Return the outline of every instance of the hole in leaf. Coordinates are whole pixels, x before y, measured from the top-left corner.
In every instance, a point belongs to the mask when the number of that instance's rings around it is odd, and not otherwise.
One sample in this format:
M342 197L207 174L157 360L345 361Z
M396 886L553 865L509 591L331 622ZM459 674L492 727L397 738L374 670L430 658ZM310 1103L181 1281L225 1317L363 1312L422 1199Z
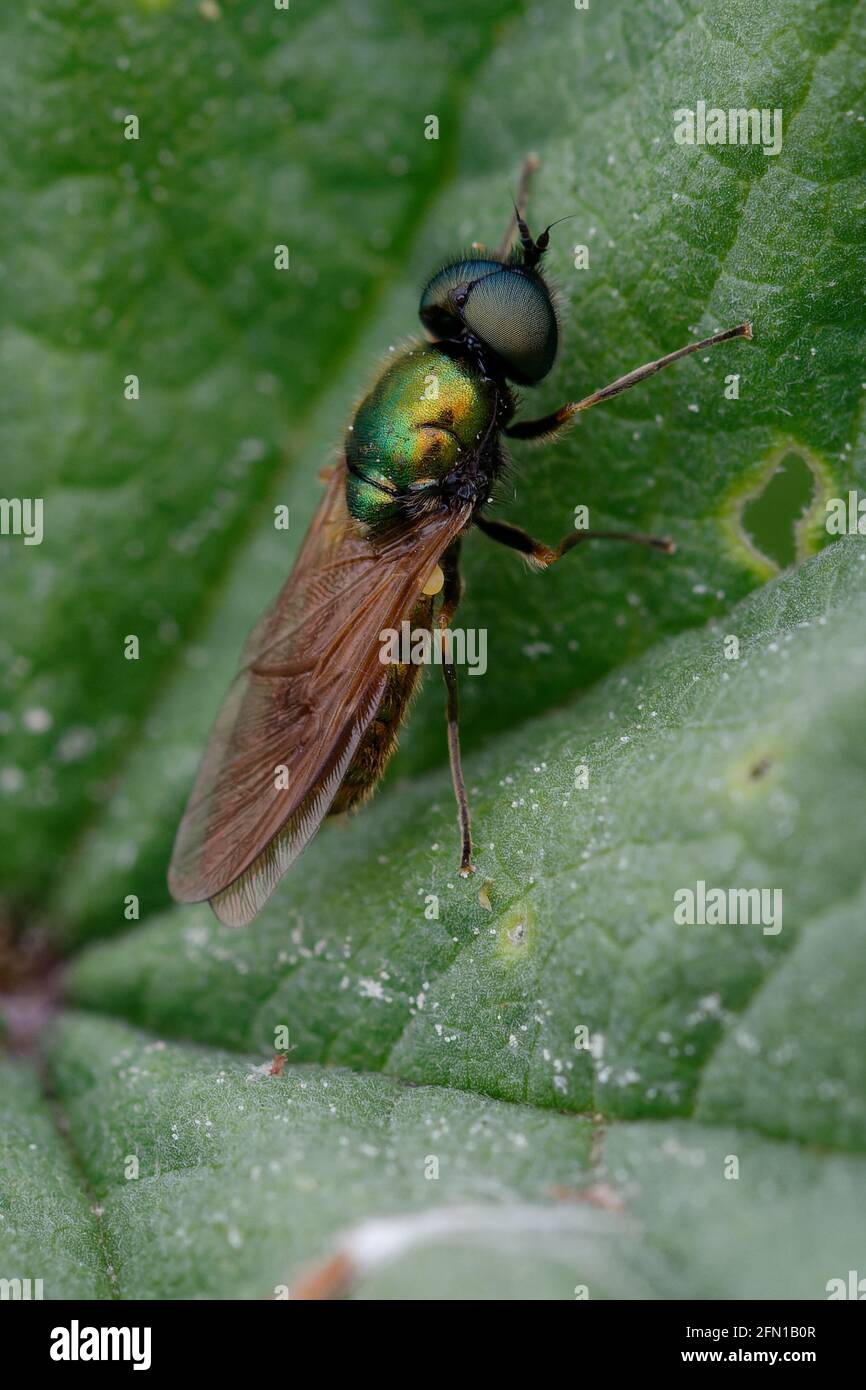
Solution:
M816 479L813 471L798 452L788 451L782 458L759 494L747 500L743 507L741 521L742 528L757 550L781 568L785 568L794 562L798 553L796 525L810 509L815 495Z

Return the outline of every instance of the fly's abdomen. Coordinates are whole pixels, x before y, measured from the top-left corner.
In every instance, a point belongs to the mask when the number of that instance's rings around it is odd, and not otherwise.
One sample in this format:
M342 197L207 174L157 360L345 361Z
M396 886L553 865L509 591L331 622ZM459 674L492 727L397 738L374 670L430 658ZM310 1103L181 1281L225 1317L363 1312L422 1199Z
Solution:
M347 507L355 520L371 528L398 517L408 498L439 482L479 451L490 431L496 409L495 385L482 377L472 361L455 358L435 346L419 345L401 354L390 364L358 409L346 439L347 483Z
M387 685L379 706L348 768L328 813L332 815L354 809L372 794L397 746L399 732L413 698L417 692L423 672L423 665L409 662L389 665ZM412 632L422 629L430 630L432 625L433 598L424 596L416 605L411 618Z

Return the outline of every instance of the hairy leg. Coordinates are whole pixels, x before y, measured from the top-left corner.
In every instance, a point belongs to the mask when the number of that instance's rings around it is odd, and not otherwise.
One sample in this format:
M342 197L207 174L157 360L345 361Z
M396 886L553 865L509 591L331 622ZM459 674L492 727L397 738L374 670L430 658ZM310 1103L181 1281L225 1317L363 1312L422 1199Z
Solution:
M555 436L580 412L630 389L665 367L693 353L736 338L752 338L751 324L747 322L738 326L685 346L628 373L608 385L577 402L569 402L547 416L532 420L516 421L506 427L504 433L511 438L532 439Z
M504 522L476 516L475 525L493 540L519 552L536 568L547 568L576 546L586 541L597 539L620 541L646 546L668 554L674 553L675 546L672 540L666 537L655 537L633 532L578 530L568 533L554 549L534 538L525 530Z

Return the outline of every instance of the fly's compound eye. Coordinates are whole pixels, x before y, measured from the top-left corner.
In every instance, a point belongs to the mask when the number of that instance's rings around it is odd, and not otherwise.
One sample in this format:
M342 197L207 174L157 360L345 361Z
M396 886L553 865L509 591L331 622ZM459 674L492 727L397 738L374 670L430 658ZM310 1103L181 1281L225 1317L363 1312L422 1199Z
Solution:
M505 375L519 383L532 384L548 373L556 355L558 336L556 319L549 291L538 271L484 258L465 260L446 267L429 282L422 296L419 316L434 338L459 339L469 334L491 349L502 365Z
M492 349L505 365L508 376L519 382L529 384L539 380L549 372L556 354L558 334L555 316L548 289L539 275L504 266L497 272L480 279L472 286L463 308L463 320L469 330Z
M419 314L424 325L434 338L457 338L464 332L463 311L471 292L473 284L479 277L502 268L499 262L479 257L458 261L445 267L432 277L423 292L419 308Z

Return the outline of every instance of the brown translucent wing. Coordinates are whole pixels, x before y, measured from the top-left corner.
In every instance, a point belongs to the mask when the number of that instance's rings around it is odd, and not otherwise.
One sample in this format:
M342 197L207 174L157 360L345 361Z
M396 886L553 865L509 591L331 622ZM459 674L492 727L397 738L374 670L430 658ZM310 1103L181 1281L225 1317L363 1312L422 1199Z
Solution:
M357 533L345 505L345 465L341 462L334 472L286 586L249 638L240 669L218 716L176 839L169 874L170 892L181 902L209 900L221 922L241 926L252 919L317 830L381 701L388 670L379 660L381 631L408 619L435 564L469 519L469 511L441 509L375 541Z

